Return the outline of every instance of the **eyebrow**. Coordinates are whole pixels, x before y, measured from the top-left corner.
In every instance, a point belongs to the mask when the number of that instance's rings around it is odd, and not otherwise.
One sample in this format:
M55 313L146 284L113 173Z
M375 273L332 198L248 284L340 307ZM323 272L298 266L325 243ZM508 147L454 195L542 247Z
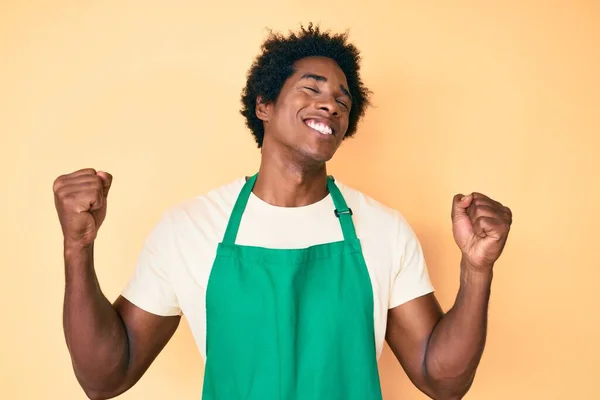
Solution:
M327 78L324 76L308 73L306 74L305 74L300 78L301 80L306 79L312 79L317 81L318 82L327 82ZM349 91L341 84L340 85L340 90L347 96L352 100L353 98Z

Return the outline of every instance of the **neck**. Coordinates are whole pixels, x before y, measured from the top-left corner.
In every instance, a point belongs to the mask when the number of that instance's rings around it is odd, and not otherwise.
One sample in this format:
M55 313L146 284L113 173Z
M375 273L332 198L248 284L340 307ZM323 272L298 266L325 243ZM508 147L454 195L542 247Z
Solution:
M325 163L313 166L301 165L282 158L270 155L263 151L258 177L253 190L254 194L262 200L272 205L282 207L297 207L309 205L318 202L327 196L327 173Z

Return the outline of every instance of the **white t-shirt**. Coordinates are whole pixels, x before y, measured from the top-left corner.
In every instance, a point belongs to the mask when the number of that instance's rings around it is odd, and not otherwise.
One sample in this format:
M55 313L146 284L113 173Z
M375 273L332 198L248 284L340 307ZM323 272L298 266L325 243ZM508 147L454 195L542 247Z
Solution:
M245 182L245 178L240 178L206 194L181 203L167 210L148 237L140 254L134 275L122 293L125 298L143 310L162 316L185 315L201 354L205 359L206 324L205 297L208 280L218 244L222 239L234 204ZM372 283L374 303L374 327L378 359L384 345L388 309L433 291L420 244L414 232L400 213L335 180L353 214L354 223ZM291 208L272 206L251 194L240 224L236 244L274 248L304 248L309 246L344 240L339 220L334 214L334 205L331 196L311 205Z

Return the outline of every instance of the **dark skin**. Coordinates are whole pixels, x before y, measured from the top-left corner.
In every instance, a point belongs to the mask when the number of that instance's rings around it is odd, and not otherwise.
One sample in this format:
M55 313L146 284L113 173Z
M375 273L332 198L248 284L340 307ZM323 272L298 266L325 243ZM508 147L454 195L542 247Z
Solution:
M106 215L107 197L112 181L110 173L85 169L57 178L54 184L55 202L63 232L66 281L64 304L64 330L76 377L90 399L108 399L127 391L139 380L175 332L181 317L166 317L149 314L120 296L112 305L101 291L94 269L93 246L99 229ZM474 193L468 196L456 195L453 201L452 217L455 240L462 253L460 289L453 307L445 315L433 294L423 296L389 310L386 340L412 382L423 392L435 399L461 399L471 386L485 343L487 310L494 264L502 252L512 219L509 209L482 194ZM325 58L313 57L297 61L295 73L286 81L276 102L257 101L256 114L263 121L265 130L259 174L254 190L255 194L270 204L288 207L309 205L326 197L326 162L331 159L341 144L348 126L348 117L352 102L345 76L335 62Z
M107 399L117 396L132 387L141 377L172 336L180 322L180 317L164 317L151 314L137 307L120 296L112 305L101 291L94 268L93 247L98 230L106 215L108 193L113 178L110 174L89 169L85 169L57 178L54 184L55 202L64 237L65 276L66 280L63 315L63 327L75 374L81 386L90 399Z
M261 99L257 99L256 114L264 123L265 132L262 149L262 158L254 193L265 201L274 205L289 207L302 206L316 202L327 196L326 181L326 162L332 158L342 142L348 126L349 112L352 104L345 75L337 65L328 59L314 57L301 60L296 63L296 72L286 81L276 102L264 103ZM330 135L321 133L306 125L311 121L329 126L334 132Z

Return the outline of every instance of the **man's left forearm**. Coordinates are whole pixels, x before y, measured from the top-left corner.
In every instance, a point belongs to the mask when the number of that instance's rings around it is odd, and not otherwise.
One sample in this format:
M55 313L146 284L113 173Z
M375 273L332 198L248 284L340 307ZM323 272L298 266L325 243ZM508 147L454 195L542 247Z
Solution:
M432 333L428 343L423 367L428 385L438 394L440 399L460 399L467 392L471 385L482 355L485 344L487 325L487 315L493 271L490 265L490 269L473 268L463 259L461 263L461 277L460 288L454 305L437 324Z

